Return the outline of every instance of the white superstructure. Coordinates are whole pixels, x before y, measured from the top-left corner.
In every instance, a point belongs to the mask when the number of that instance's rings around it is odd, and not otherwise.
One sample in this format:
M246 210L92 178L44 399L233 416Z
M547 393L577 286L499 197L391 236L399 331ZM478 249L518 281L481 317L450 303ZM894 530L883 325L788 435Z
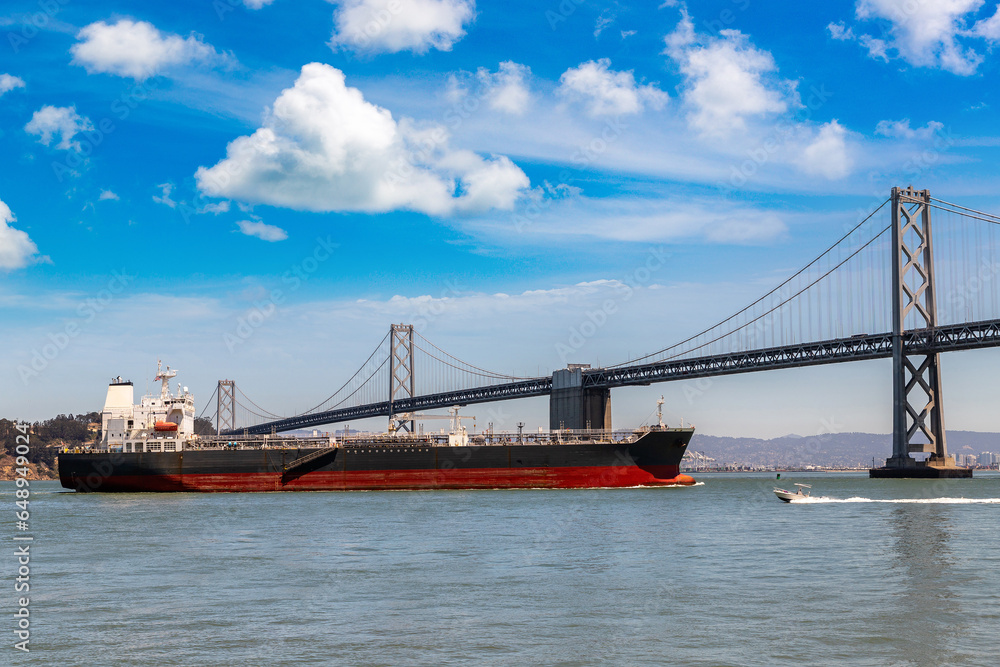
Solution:
M182 450L186 441L193 437L195 412L193 395L186 389L178 384L176 395L171 393L169 383L178 373L168 365L164 371L159 360L156 380L161 382L161 389L158 397L151 394L144 395L138 404L133 404L133 384L119 377L111 379L102 416L102 447L108 449L114 449L130 452L170 452Z

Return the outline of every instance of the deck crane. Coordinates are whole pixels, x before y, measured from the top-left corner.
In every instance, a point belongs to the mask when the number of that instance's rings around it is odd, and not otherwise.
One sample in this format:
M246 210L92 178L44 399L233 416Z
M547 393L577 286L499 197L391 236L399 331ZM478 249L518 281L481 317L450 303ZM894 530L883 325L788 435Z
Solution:
M471 419L475 420L476 416L464 415L459 415L460 406L457 405L449 408L449 415L440 415L409 413L402 413L393 415L390 423L396 423L397 421L412 421L434 419L448 419L452 421L449 437L450 444L467 444L468 440L467 429L460 424L463 419ZM475 430L475 422L473 427Z

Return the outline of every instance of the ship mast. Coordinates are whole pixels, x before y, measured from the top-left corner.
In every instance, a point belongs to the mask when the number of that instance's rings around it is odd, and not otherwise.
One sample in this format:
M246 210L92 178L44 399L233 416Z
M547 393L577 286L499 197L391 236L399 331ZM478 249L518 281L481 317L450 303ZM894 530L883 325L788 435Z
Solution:
M171 370L169 364L164 372L162 369L162 362L158 358L158 367L157 374L153 381L162 381L161 390L161 398L165 399L169 397L169 380L177 375L177 370Z

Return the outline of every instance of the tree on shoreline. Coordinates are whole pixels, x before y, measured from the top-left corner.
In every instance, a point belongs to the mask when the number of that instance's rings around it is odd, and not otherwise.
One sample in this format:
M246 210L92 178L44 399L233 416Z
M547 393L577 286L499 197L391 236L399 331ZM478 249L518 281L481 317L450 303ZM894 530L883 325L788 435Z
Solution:
M52 445L78 446L92 440L94 436L89 429L88 424L101 422L101 414L97 412L77 414L60 415L44 421L32 423L29 428L29 452L26 457L30 463L41 464L49 468L53 466L57 450ZM16 422L5 418L0 420L0 441L3 447L3 455L16 456L17 436L21 434L16 427Z

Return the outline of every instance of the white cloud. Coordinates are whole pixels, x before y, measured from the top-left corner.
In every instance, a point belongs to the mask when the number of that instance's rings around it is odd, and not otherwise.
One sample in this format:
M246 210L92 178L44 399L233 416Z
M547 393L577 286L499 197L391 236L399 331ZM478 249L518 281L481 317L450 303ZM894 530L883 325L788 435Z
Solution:
M850 173L853 166L853 162L847 144L847 130L835 120L821 126L813 141L805 147L799 160L799 164L808 173L822 176L828 179L833 180L844 178Z
M568 70L561 75L559 91L562 95L584 102L591 116L614 116L639 113L647 106L654 109L661 109L668 100L668 95L653 84L638 86L631 71L615 71L610 69L611 61L607 58L596 61L588 61Z
M490 108L514 115L522 115L527 109L531 101L531 95L526 82L531 73L529 67L509 61L499 63L498 71L494 73L484 68L480 68L477 73L477 77L485 88L485 95Z
M842 21L828 24L827 29L833 39L841 41L847 41L855 39L855 37L852 28L847 27Z
M996 11L992 17L977 22L973 30L975 34L992 42L1000 41L1000 4L999 2Z
M196 62L223 61L228 60L195 34L185 38L175 34L164 33L148 22L122 19L112 25L99 21L84 27L77 35L78 43L72 46L73 63L85 67L88 73L107 73L140 80L160 74L164 68Z
M24 267L36 260L38 248L26 232L8 226L17 220L8 206L0 199L0 270L7 271Z
M293 88L283 90L260 128L250 136L238 137L227 146L227 157L210 168L200 167L195 176L203 194L302 210L379 212L406 209L434 215L481 211L487 208L510 209L530 184L523 172L503 155L485 159L469 151L449 150L447 132L440 126L420 126L405 117L397 122L387 110L366 101L360 90L346 86L344 73L326 64L313 63L305 65Z
M747 36L736 30L721 30L717 36L696 35L687 9L682 9L682 18L675 31L666 37L667 53L678 65L685 79L683 96L685 104L691 109L687 120L704 135L726 136L746 127L746 118L782 113L799 104L795 82L776 78L777 67L771 54L754 46Z
M889 56L888 52L890 45L884 40L873 37L867 34L863 34L856 39L868 50L870 56L874 59L881 60L885 62L889 62Z
M617 17L610 9L605 9L598 17L595 24L594 37L598 38L605 28L611 25L616 21Z
M117 201L120 199L118 195L112 191L102 189L101 194L100 192L99 200L113 200Z
M174 208L178 205L170 196L174 188L174 185L170 183L164 183L157 186L157 187L161 188L161 196L152 196L153 201L167 206L170 208Z
M876 125L875 134L891 138L914 139L929 139L944 129L944 124L936 121L929 121L924 127L918 128L910 128L910 119L906 118L899 121L882 120Z
M265 241L274 242L285 240L288 236L286 231L276 226L271 225L258 221L245 220L236 222L241 232L246 235L256 237Z
M330 46L364 52L396 52L409 50L418 53L424 53L432 48L448 52L465 34L465 26L473 20L475 15L475 0L333 0L338 7L334 17L336 27Z
M275 0L243 0L243 4L248 8L254 10L258 10L265 6L269 5Z
M771 242L785 235L787 228L783 212L735 203L724 199L673 196L667 193L660 197L651 196L589 197L572 195L551 201L534 216L503 220L484 219L471 222L470 227L488 237L498 236L510 242L512 235L529 234L532 245L547 241L563 245L568 237L634 243L687 243L754 244Z
M57 134L60 140L56 148L64 150L79 150L81 144L73 139L79 132L95 130L89 118L80 116L77 112L75 106L65 107L58 107L46 105L34 113L31 119L25 126L25 131L39 137L38 141L46 146L51 145L53 139Z
M940 69L960 75L972 75L984 58L973 40L982 39L995 42L1000 36L1000 19L998 15L971 25L984 0L938 0L901 3L897 0L856 0L855 13L859 22L876 22L881 29L879 38L867 33L861 33L855 38L874 58L884 60L899 58L913 66ZM855 39L853 29L841 30L839 37L831 25L831 35L837 39Z
M215 215L228 212L230 209L230 201L223 201L216 203L210 203L205 205L197 211L201 214L211 213Z
M25 82L20 78L6 73L4 74L0 74L0 96L16 88L21 88L25 87Z

